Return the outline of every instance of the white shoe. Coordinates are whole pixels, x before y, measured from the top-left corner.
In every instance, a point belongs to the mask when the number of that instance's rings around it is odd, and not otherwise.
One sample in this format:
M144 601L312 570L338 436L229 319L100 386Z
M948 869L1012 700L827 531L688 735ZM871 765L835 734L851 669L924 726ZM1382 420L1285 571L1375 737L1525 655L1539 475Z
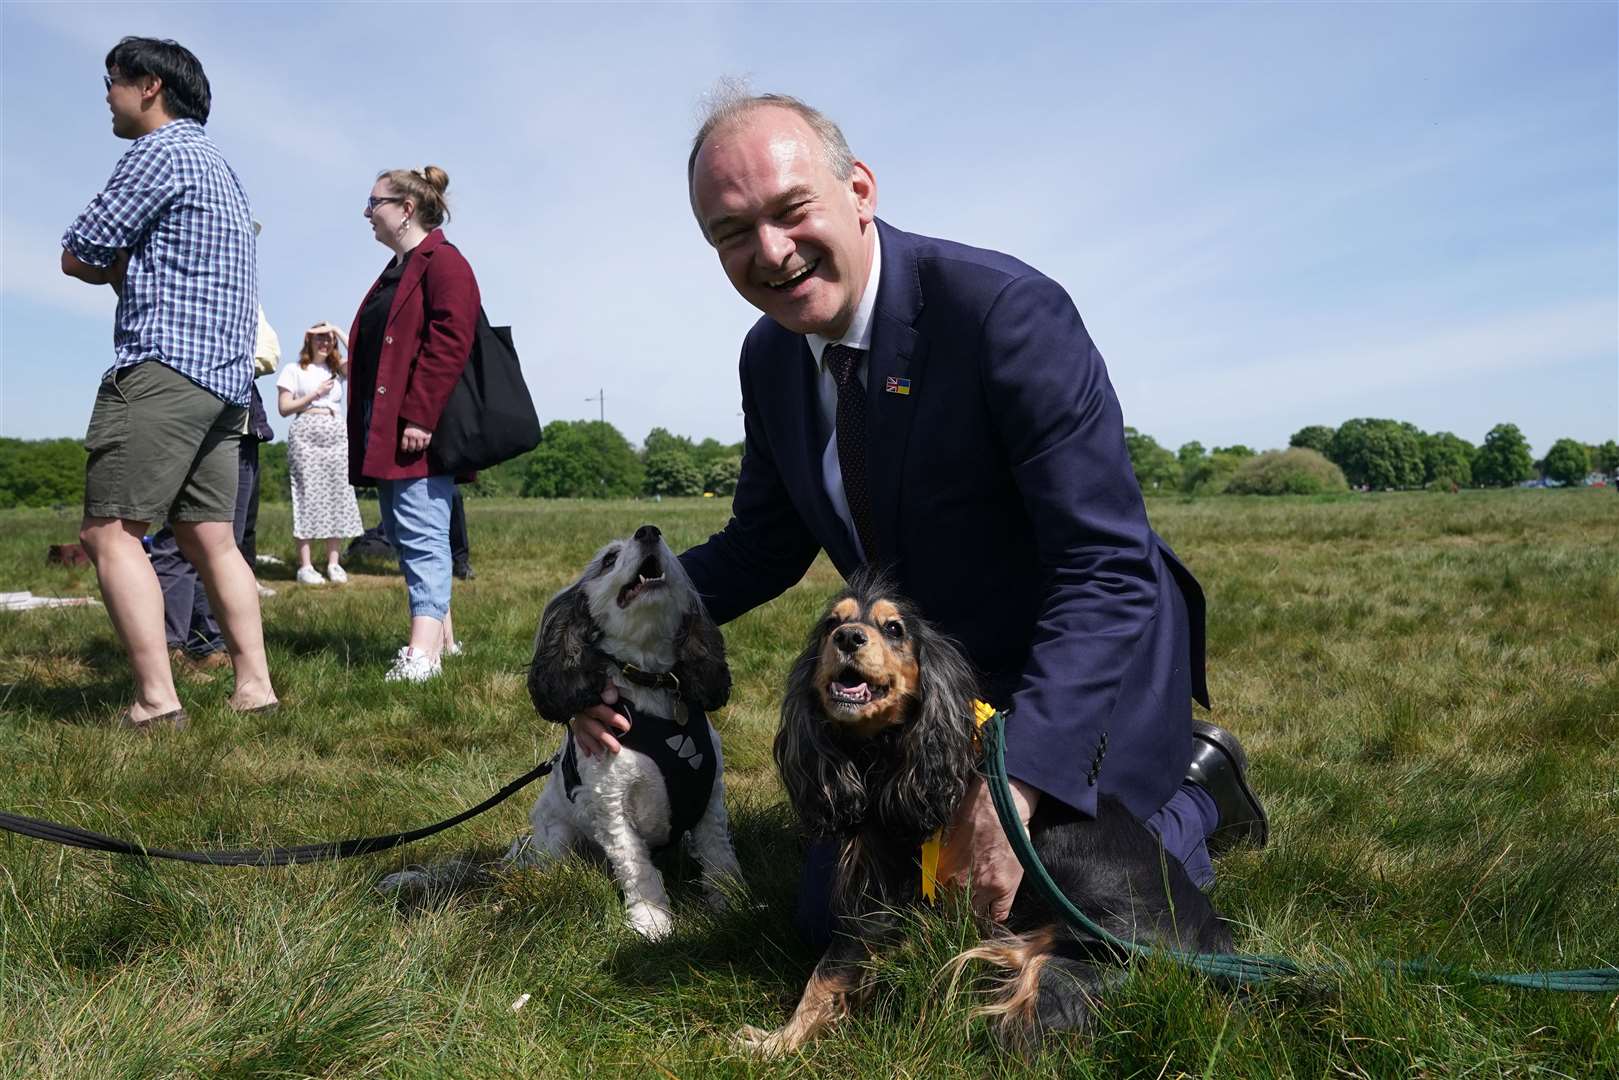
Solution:
M260 598L267 598L275 596L277 594L275 589L261 584L257 585L257 591Z
M323 585L326 581L313 566L303 566L297 571L296 580L300 583L306 585Z
M450 657L458 657L464 654L464 643L460 640L452 642L442 650L441 656Z
M343 584L348 581L348 576L342 567L336 563L330 563L327 567L327 577L332 583Z
M399 650L391 667L385 675L385 681L404 681L416 683L428 681L438 676L441 672L441 665L439 659L430 657L424 653L417 653L411 647L407 646Z

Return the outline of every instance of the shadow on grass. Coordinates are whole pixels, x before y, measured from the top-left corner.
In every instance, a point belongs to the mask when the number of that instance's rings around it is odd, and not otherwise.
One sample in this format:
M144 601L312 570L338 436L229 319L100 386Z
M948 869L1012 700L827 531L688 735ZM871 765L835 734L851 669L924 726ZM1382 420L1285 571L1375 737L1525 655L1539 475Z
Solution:
M267 648L286 651L298 657L314 657L333 656L343 658L347 666L385 666L392 661L398 649L397 639L390 637L356 638L333 628L305 625L288 625L285 620L265 625L264 634Z
M69 652L54 650L20 654L13 658L24 662L20 676L0 681L0 704L8 713L37 712L57 722L78 725L95 725L107 721L116 710L129 703L132 691L125 655L111 638L87 638ZM43 675L35 665L44 668Z

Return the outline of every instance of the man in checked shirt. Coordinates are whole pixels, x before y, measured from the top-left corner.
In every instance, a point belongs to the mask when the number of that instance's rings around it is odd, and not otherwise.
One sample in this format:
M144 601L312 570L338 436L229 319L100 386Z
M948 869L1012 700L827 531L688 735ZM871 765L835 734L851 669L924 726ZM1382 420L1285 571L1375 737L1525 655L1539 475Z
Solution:
M115 136L133 141L104 188L62 235L62 271L91 285L110 285L119 296L114 329L114 364L101 381L87 432L86 498L80 537L95 563L108 612L131 660L136 694L118 720L131 729L181 728L187 723L170 670L160 585L141 544L151 523L168 520L186 556L197 568L219 621L236 675L230 706L239 711L268 711L276 706L264 648L256 583L232 536L240 444L247 422L257 311L256 251L251 209L239 180L204 131L210 108L210 85L196 56L173 41L126 37L107 54L104 82Z

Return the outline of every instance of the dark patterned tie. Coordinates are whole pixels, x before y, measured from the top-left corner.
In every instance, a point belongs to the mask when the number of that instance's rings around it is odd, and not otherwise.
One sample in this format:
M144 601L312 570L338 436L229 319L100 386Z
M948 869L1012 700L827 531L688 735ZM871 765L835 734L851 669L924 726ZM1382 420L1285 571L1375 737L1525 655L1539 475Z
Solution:
M865 391L857 374L867 354L864 350L837 344L828 344L822 356L837 385L836 432L838 455L846 500L867 563L876 564L877 552L872 524L871 498L866 467L866 408Z

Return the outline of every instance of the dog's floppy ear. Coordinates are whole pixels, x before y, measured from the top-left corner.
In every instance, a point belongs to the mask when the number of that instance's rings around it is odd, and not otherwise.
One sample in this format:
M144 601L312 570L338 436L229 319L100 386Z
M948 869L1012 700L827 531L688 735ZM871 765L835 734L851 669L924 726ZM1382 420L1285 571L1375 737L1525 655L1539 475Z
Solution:
M886 825L906 836L924 838L948 823L962 800L976 762L973 749L974 724L972 702L977 692L977 678L957 645L921 619L909 618L907 622L917 652L919 683L915 715L908 719L899 739L901 763L898 772L878 796L879 817Z
M606 659L594 644L601 634L591 617L587 594L578 583L551 598L543 613L528 678L528 689L536 709L543 718L556 723L564 723L581 710L599 702L607 681Z
M814 681L824 635L830 631L830 624L820 623L791 671L782 705L781 723L774 742L774 757L790 802L806 832L818 837L839 835L859 824L866 816L869 799L859 770L847 751L830 736Z
M718 628L708 616L706 610L700 604L686 614L677 636L675 673L680 682L681 691L706 712L721 708L727 703L731 687L731 675L726 661L724 639Z

